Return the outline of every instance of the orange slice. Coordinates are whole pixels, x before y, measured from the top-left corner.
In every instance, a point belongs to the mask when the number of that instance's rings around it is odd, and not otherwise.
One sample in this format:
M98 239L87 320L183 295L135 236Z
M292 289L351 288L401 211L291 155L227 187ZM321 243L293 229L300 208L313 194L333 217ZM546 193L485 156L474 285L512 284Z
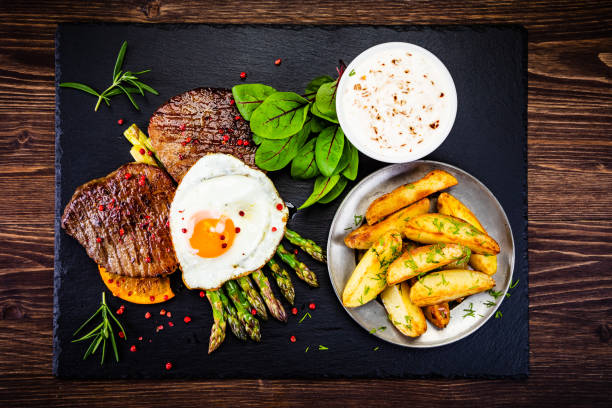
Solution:
M128 302L139 304L153 304L165 302L175 296L171 289L169 277L145 278L135 278L118 275L109 272L103 267L98 265L99 272L103 281L109 290L116 296Z

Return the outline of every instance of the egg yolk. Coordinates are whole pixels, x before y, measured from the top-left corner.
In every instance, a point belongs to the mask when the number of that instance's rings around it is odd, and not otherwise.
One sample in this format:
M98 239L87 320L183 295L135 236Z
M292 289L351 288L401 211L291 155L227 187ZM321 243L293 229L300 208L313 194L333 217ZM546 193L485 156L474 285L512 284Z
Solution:
M197 255L204 258L215 258L227 252L231 247L236 234L234 224L230 218L223 216L219 218L204 218L200 219L195 223L193 233L189 240L191 247L198 251Z

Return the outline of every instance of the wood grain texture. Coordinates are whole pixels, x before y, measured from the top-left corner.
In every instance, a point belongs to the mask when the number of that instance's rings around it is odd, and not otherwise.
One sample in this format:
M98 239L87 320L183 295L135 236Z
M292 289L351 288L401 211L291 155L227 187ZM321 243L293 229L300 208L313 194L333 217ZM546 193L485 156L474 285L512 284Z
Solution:
M612 222L612 2L540 1L526 2L490 1L465 5L461 2L273 1L212 1L202 2L170 0L92 1L4 1L0 5L0 240L0 402L2 406L37 405L72 406L144 405L149 406L185 405L196 401L212 406L306 406L315 404L365 406L376 393L382 406L403 405L408 401L424 406L442 405L451 399L454 406L550 406L555 405L606 406L612 399ZM412 24L520 23L528 29L528 147L531 377L527 380L445 380L441 379L393 381L370 380L348 381L140 381L136 382L58 381L51 376L51 339L53 271L54 130L54 35L57 22L68 21L260 23L339 24L343 23Z

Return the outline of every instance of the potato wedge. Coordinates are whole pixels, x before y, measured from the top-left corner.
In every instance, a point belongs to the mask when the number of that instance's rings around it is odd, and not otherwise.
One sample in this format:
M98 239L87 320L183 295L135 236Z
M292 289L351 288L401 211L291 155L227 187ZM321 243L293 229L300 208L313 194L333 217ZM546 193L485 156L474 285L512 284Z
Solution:
M425 198L391 215L384 220L374 225L369 225L365 224L361 226L347 235L344 240L345 244L350 248L361 249L368 249L385 233L391 230L395 230L402 231L411 218L429 212L430 200Z
M493 255L487 255L475 254L470 257L469 264L476 270L485 273L490 276L494 275L497 270L497 256Z
M342 301L345 307L358 307L376 298L387 286L386 279L387 269L391 262L397 258L401 252L402 244L402 239L399 231L394 230L385 233L373 247L369 249L359 262L348 281L343 291L342 297Z
M437 208L439 213L452 216L463 220L477 228L480 232L486 233L485 229L480 223L476 216L471 211L471 210L457 199L448 193L441 193L438 198L437 203Z
M486 234L486 231L477 218L463 203L448 193L443 193L438 196L437 207L439 213L449 215L464 220L475 227L482 232ZM497 256L474 254L470 259L469 264L475 269L490 275L496 274L497 268Z
M425 316L432 324L441 329L447 326L450 320L450 309L448 301L440 304L428 306L422 308L423 313Z
M372 225L382 219L386 216L423 198L433 193L458 184L456 178L447 172L440 170L434 170L418 181L400 186L391 192L383 195L372 202L368 208L365 215L368 224Z
M438 243L438 244L419 247L409 251L405 251L402 255L395 259L389 267L387 273L387 281L389 285L395 284L409 279L420 274L428 272L469 256L471 252L469 248L458 244L450 244Z
M471 252L464 257L450 263L440 268L441 270L460 269L467 269L467 265L469 264L469 261L473 255ZM468 250L470 249L466 247Z
M411 301L416 305L421 307L434 305L450 301L484 291L495 287L495 281L489 276L481 272L468 270L448 270L433 273L426 275L418 280L412 287L410 293Z
M457 243L469 247L474 253L494 255L500 252L499 246L494 239L464 221L454 217L437 213L428 213L410 219L403 232L408 239L418 242L429 244L441 242L448 243Z
M389 319L394 326L403 334L410 337L418 337L427 331L427 325L425 317L421 308L413 304L410 299L410 286L406 281L399 284L387 287L381 294L381 298L387 312Z

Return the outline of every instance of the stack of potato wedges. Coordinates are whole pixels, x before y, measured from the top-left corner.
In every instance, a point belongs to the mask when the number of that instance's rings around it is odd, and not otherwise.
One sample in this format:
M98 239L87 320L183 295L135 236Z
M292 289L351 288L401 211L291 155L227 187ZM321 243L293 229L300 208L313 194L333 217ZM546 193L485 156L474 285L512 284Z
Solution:
M499 245L485 230L474 214L459 200L447 193L441 193L437 198L437 213L430 213L430 195L458 184L455 177L443 170L434 170L418 181L403 185L373 201L368 208L365 215L366 223L348 234L344 241L348 247L364 251L356 267L343 290L342 301L345 307L358 307L380 296L392 324L405 336L418 337L427 331L427 320L440 329L446 327L450 319L450 309L449 302L460 301L468 296L493 288L496 284L492 277L497 271L497 255L500 251Z

